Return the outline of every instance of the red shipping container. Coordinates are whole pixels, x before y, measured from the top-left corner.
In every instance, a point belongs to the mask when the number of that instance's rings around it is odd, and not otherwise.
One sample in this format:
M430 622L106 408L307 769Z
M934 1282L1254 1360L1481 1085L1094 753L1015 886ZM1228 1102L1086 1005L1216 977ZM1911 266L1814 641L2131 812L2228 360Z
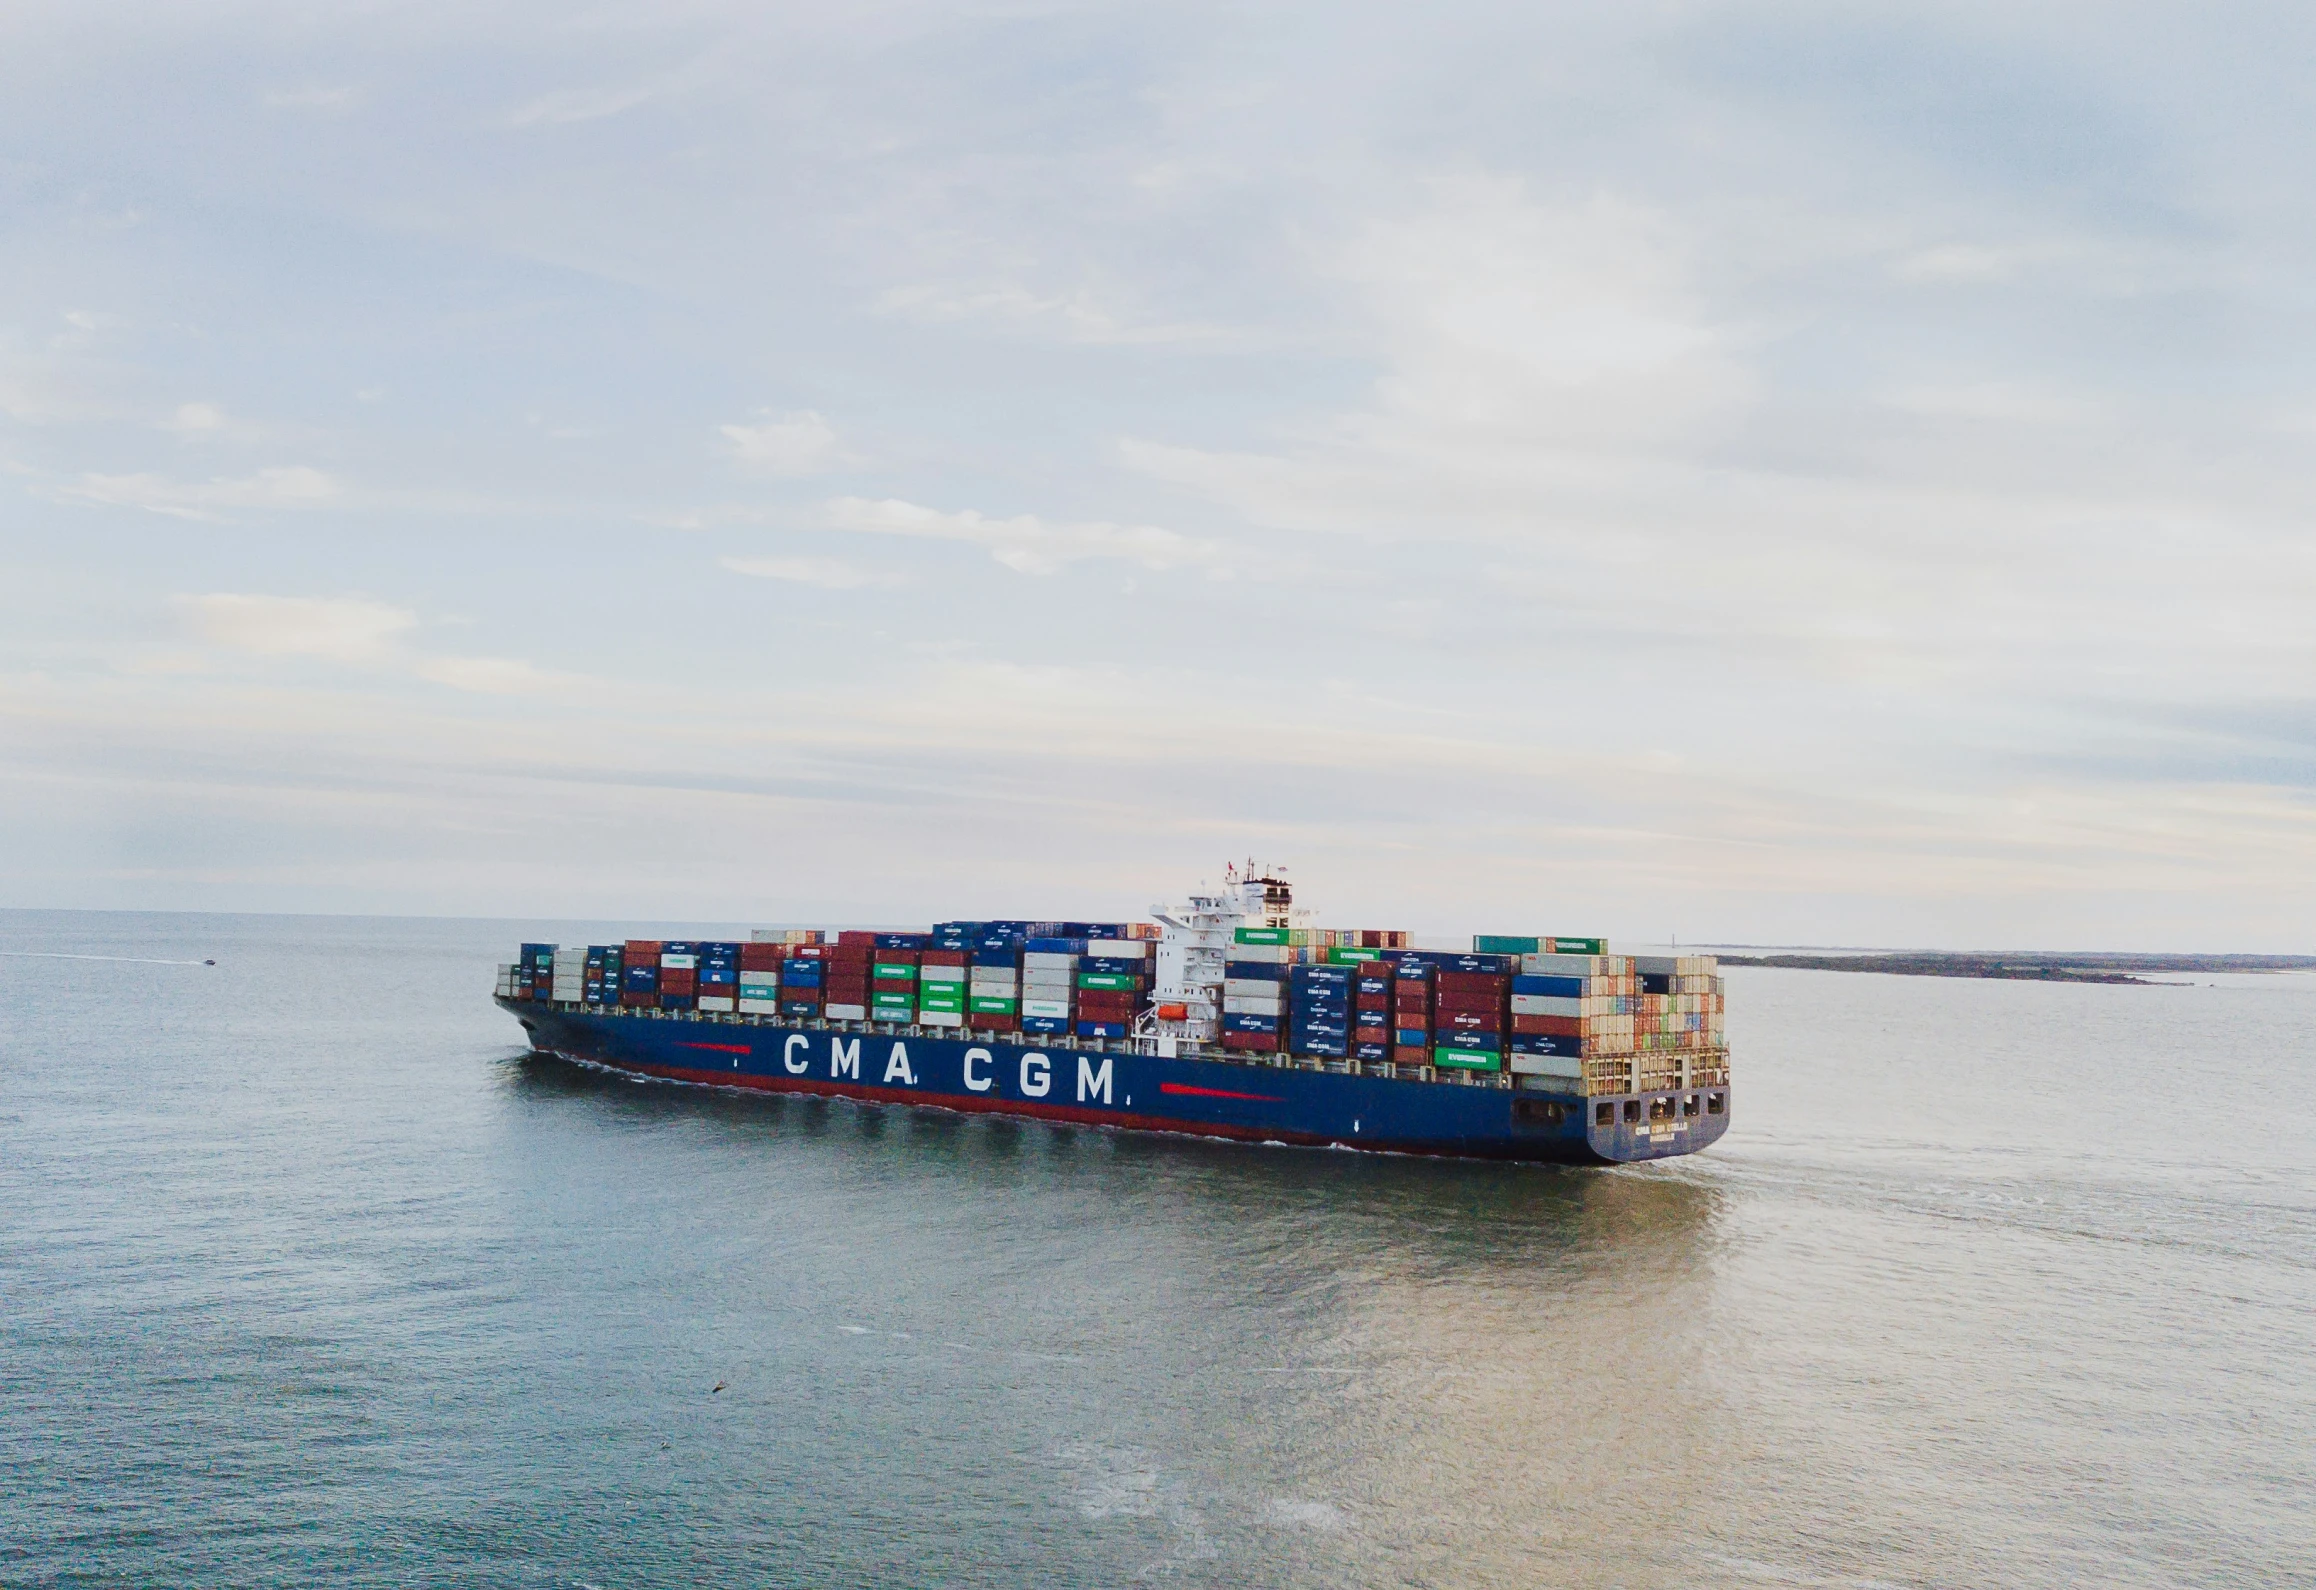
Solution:
M1442 995L1452 992L1477 993L1503 993L1508 991L1509 979L1501 974L1479 973L1441 972L1436 979Z
M630 940L624 942L624 964L634 964L647 959L655 964L662 952L661 941L650 941Z
M1443 992L1435 1003L1435 1010L1442 1016L1453 1013L1480 1013L1500 1016L1506 1012L1508 1000L1501 996L1468 995Z
M1396 1064L1411 1065L1427 1065L1431 1063L1430 1051L1423 1047L1394 1046L1393 1059Z
M1512 1030L1517 1034L1575 1037L1581 1036L1581 1022L1579 1018L1562 1016L1515 1014L1512 1018Z
M696 972L691 970L671 970L663 968L659 974L659 992L673 994L690 994L696 992Z
M1075 1004L1080 1018L1090 1020L1115 1020L1130 1019L1139 1007L1137 996L1131 994L1099 991L1081 991Z
M913 979L879 977L873 979L870 984L874 991L889 993L914 993L918 986L917 981Z
M840 944L829 947L828 959L833 963L866 965L873 959L873 949L864 945Z
M873 948L877 933L873 930L843 930L838 933L837 946L851 948Z
M969 964L969 955L963 951L934 949L918 952L918 964L925 966L963 967Z
M1226 1032L1223 1036L1223 1046L1228 1049L1263 1052L1276 1052L1280 1040L1276 1034Z
M786 954L787 946L775 944L760 944L751 942L740 945L738 965L740 970L755 970L766 971L777 970L783 964Z
M998 1032L1018 1032L1019 1021L1017 1016L1011 1015L984 1013L975 1013L968 1016L968 1022L974 1029Z
M652 1007L658 1005L658 994L654 992L642 992L630 990L621 992L620 1005L634 1007Z
M1393 1008L1393 996L1385 993L1361 993L1355 996L1354 1010L1387 1012Z
M832 947L819 944L810 944L791 947L789 951L790 957L803 960L826 961L832 957Z

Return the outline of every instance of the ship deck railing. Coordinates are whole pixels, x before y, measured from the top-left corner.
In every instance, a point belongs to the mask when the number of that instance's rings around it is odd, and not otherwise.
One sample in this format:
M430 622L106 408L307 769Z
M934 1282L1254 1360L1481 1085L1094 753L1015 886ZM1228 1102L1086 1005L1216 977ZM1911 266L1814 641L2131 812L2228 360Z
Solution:
M1160 1057L1155 1037L1106 1038L1010 1033L990 1029L641 1007L566 1001L532 1001L510 993L504 997L566 1013L639 1019L674 1020L919 1039L1020 1043L1045 1036L1063 1041L1052 1046L1077 1052L1135 1054ZM1727 1049L1645 1050L1583 1059L1584 1077L1528 1080L1579 1083L1576 1089L1547 1088L1573 1096L1604 1097L1728 1084ZM1427 1083L1516 1089L1521 1079L1516 1074L1333 1057L1241 1051L1176 1037L1173 1058L1274 1069L1299 1069Z

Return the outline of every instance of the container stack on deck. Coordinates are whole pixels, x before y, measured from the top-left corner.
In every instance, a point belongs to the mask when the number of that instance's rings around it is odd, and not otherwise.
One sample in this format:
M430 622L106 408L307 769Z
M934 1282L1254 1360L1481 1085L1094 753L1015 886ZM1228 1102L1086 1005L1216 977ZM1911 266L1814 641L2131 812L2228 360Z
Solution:
M1224 965L1222 1039L1225 1049L1254 1053L1282 1052L1285 1023L1289 1011L1290 973L1297 951L1289 944L1290 928L1240 928L1236 930Z
M1043 935L1024 938L1021 956L1021 1031L1035 1035L1069 1035L1075 1007L1076 978L1084 941L1064 937Z
M857 1021L869 1018L874 963L872 932L840 932L835 942L824 946L822 999L823 1013L827 1019Z
M1020 1032L1023 1013L1021 956L1027 925L1019 922L947 923L934 930L943 947L962 950L968 955L967 979L968 1027L999 1034Z
M913 1021L920 994L919 971L921 935L881 933L840 934L839 949L864 947L868 952L867 1019L877 1023L908 1024Z
M1404 934L1261 926L1235 929L1221 965L1221 1045L1229 1053L1399 1067L1399 1075L1511 1071L1523 1087L1596 1094L1646 1092L1725 1077L1723 986L1711 956L1615 956L1599 938L1478 936L1470 953L1410 949ZM632 940L583 948L527 943L498 976L500 997L640 1011L911 1026L1095 1043L1126 1039L1152 1009L1155 929L1144 924L958 921L920 932L757 930L748 943Z
M968 952L934 945L930 941L918 952L917 1023L924 1026L962 1028L967 1024Z
M1122 937L1089 937L1076 981L1077 1036L1092 1038L1123 1038L1130 1033L1135 1018L1144 1007L1149 983L1147 957L1149 946L1144 940Z
M781 968L780 979L780 1002L782 1016L807 1019L823 1016L828 960L832 946L820 943L790 946Z
M1290 1052L1334 1058L1349 1057L1354 968L1340 963L1321 962L1290 966Z
M1394 967L1376 950L1362 949L1338 951L1352 971L1352 1002L1351 1057L1365 1063L1392 1061Z

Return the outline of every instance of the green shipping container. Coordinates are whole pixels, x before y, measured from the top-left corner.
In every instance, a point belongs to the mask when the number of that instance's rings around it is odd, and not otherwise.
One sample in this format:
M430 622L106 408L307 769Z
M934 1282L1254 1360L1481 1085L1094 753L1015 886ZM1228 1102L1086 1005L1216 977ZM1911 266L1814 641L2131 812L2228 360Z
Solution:
M918 975L918 967L908 964L875 963L872 969L872 977L879 979L915 980Z
M1329 949L1327 959L1330 964L1357 964L1382 960L1384 951L1371 948L1338 946Z
M1018 1012L1018 1001L1010 998L974 996L970 1001L970 1008L973 1013L1012 1015Z
M1235 941L1244 944L1286 945L1291 942L1289 929L1277 928L1253 928L1241 927L1233 931Z
M1475 935L1472 942L1474 954L1540 954L1542 939L1532 936Z
M1080 973L1076 981L1076 986L1082 989L1099 990L1131 990L1136 979L1130 974L1108 973Z
M1500 1052L1443 1048L1434 1049L1434 1065L1441 1067L1450 1067L1481 1071L1499 1071L1502 1063Z

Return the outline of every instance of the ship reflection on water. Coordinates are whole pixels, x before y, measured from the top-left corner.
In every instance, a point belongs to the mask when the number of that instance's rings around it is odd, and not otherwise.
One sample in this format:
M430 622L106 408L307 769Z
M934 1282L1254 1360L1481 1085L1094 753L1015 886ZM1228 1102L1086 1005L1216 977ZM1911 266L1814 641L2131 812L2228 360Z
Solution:
M529 1058L512 1064L518 1092L547 1110L579 1102L673 1160L644 1181L693 1193L667 1199L671 1242L704 1220L739 1221L718 1240L763 1283L755 1346L811 1376L813 1316L851 1311L987 1391L992 1376L1048 1462L1091 1469L1069 1484L1103 1534L1131 1537L1137 1573L1227 1548L1233 1527L1261 1531L1323 1578L1332 1571L1614 1583L1673 1573L1719 1507L1723 1412L1712 1373L1718 1192L1710 1180L1666 1169L1572 1170L1271 1147L666 1085Z

